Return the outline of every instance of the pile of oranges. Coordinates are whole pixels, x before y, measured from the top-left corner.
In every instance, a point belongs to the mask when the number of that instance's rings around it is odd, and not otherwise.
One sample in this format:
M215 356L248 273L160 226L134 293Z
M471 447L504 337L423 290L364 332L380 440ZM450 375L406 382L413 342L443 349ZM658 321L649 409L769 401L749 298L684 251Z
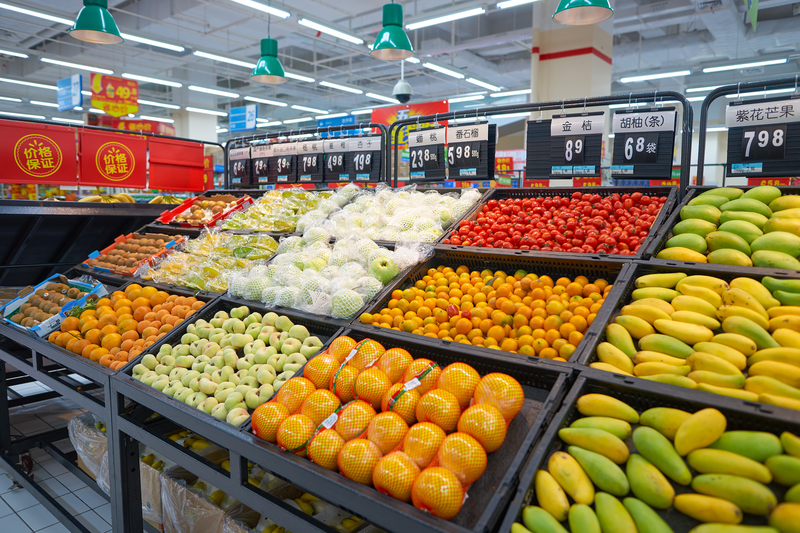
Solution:
M64 319L59 330L48 336L49 341L69 351L115 370L122 368L173 328L202 307L205 303L193 297L186 297L168 293L151 286L131 284L122 291L115 291L110 296L97 300L95 308L82 310L79 316L71 316Z
M573 280L563 276L555 280L546 275L538 276L518 269L512 276L502 271L471 271L467 266L451 267L440 266L428 270L427 275L407 289L393 291L387 307L374 314L363 313L360 322L425 336L526 355L562 361L569 361L612 287L604 278L591 282L584 275Z

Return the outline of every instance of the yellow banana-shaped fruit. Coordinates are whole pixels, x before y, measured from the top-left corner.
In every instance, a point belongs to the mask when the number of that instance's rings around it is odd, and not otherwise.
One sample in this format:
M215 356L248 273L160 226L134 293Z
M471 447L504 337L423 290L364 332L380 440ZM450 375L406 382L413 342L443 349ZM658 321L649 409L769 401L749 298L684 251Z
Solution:
M774 493L762 483L744 477L727 474L701 474L694 478L691 486L696 492L725 499L734 503L745 513L757 515L767 515L777 504L777 499Z
M576 460L571 456L564 452L555 452L551 456L548 462L548 470L552 476L566 493L577 503L588 505L592 504L594 500L594 487L588 476Z
M695 285L686 284L681 286L678 290L684 295L697 297L704 300L716 308L720 307L722 303L722 297L716 292L707 288Z
M733 348L746 356L749 356L753 354L758 350L755 342L749 338L739 334L733 333L722 333L714 336L711 341L720 344Z
M679 261L699 263L707 263L707 259L705 255L685 247L674 247L661 250L656 257L660 259L671 261Z
M551 514L560 522L566 520L570 505L567 497L564 491L553 476L548 471L540 470L536 473L534 485L536 497L540 506Z
M755 354L748 359L748 364L752 365L762 361L774 361L788 364L800 367L800 348L795 348L781 347L779 348L769 348L757 351Z
M637 352L630 334L624 327L616 323L612 323L607 326L605 331L606 335L606 340L615 347L621 351L630 358Z
M762 316L756 312L744 307L732 305L724 305L715 312L720 321L723 321L727 318L733 316L737 316L749 319L766 330L769 326L768 321Z
M768 313L770 318L787 315L793 315L800 316L800 306L781 306L779 307L773 307L768 309Z
M712 354L701 352L697 352L686 359L686 363L691 366L693 370L704 370L726 375L738 375L742 372L733 365L725 360Z
M800 401L800 389L788 385L771 377L765 376L750 376L746 379L745 386L745 390L759 394L768 394L774 396L779 396Z
M800 348L800 331L786 328L779 328L772 331L772 336L782 347Z
M633 371L634 375L639 377L663 374L670 374L682 376L687 376L692 370L689 365L676 366L671 364L659 362L647 362L643 363L635 364Z
M757 300L766 310L781 305L779 301L773 297L771 292L760 282L752 278L740 277L741 278L736 278L730 282L730 287L742 290Z
M633 376L633 374L625 371L613 365L607 363L601 362L595 362L588 365L592 368L599 370L631 376Z
M629 453L627 446L623 441L611 433L601 429L591 428L561 428L558 433L560 439L570 445L577 446L604 456L617 464L623 464L628 459Z
M800 332L800 316L790 315L786 315L773 318L769 320L767 328L771 333L779 329L788 329L796 332Z
M645 288L635 289L630 296L635 300L648 299L660 299L667 302L671 301L675 297L681 294L672 289L656 287L649 287Z
M150 200L148 203L153 204L159 204L163 203L164 197L160 195L159 195Z
M633 362L629 356L628 356L617 347L608 342L604 342L599 344L596 350L597 355L601 362L609 364L629 374L633 371Z
M721 325L719 321L715 319L702 314L691 311L677 311L671 315L672 320L678 322L685 322L685 323L701 325L713 330L718 329Z
M800 437L794 434L787 431L784 431L780 436L781 443L786 453L795 457L800 457Z
M678 494L673 500L673 504L678 511L698 521L706 523L737 524L741 523L743 516L741 509L731 502L720 498L698 494L687 494Z
M691 285L705 288L713 291L720 295L729 288L729 284L722 279L710 276L700 275L691 275L693 276L688 276L680 280L675 286L679 289L684 285Z
M770 514L768 524L781 532L791 533L795 533L800 530L800 504L796 503L785 503L780 504L774 508Z
M638 288L659 287L672 289L679 281L687 276L685 273L682 273L671 273L653 274L641 276L635 281L635 286Z
M676 311L689 311L699 313L712 318L716 318L716 308L705 300L692 296L681 295L673 299L671 304Z
M761 361L750 366L748 372L750 376L765 376L774 378L788 385L796 388L800 387L800 367L790 364L772 361Z
M695 413L690 417L679 427L675 437L675 448L679 455L684 456L697 449L704 448L716 441L724 432L727 425L727 421L724 415L718 410L711 408L707 408Z
M622 308L621 313L623 315L635 316L644 320L652 325L659 319L667 320L671 320L669 315L660 309L646 305L628 305Z
M731 288L722 293L723 304L743 307L755 312L762 316L766 321L770 318L765 308L752 296L743 290L734 288Z
M697 389L697 383L687 377L674 374L653 374L655 375L641 376L637 376L642 379L691 389Z
M634 364L638 364L651 362L655 362L669 364L675 366L685 366L688 362L684 359L664 354L659 352L643 350L636 353L633 360Z
M744 388L745 378L743 374L734 375L722 374L704 370L697 370L688 374L688 378L693 380L698 384L703 383L719 387L738 389Z
M772 483L772 472L763 464L754 460L726 450L706 448L693 451L687 457L687 461L693 469L702 474L720 473L738 475L766 484Z
M667 301L663 299L647 297L633 301L630 305L638 305L655 307L659 309L668 315L670 315L675 312L675 308Z
M656 330L667 335L674 337L690 345L700 342L704 342L711 341L714 336L713 331L707 327L699 325L686 323L676 322L672 320L656 319L653 324Z
M618 315L615 319L615 323L622 325L627 330L631 337L639 339L656 332L650 323L638 317L630 315Z
M753 340L758 349L762 349L780 346L770 335L766 330L752 320L738 316L731 316L724 319L722 323L722 328L724 332L741 334Z
M747 358L740 352L728 346L713 342L702 342L694 345L693 347L695 351L708 353L724 359L740 370L744 370L747 365Z
M800 410L800 400L793 399L785 397L768 394L760 394L758 401L768 404L795 410Z
M705 523L707 524L702 524L690 530L689 533L780 533L777 529L767 526L757 526L739 525L712 523Z
M617 399L607 395L593 393L583 395L577 400L576 405L580 413L586 416L602 416L620 419L632 423L639 423L639 415L635 410L625 403Z
M92 195L94 196L90 196L82 198L77 201L82 202L95 203L103 201L102 197L97 195Z
M697 390L723 395L747 401L758 401L758 395L741 389L715 386L705 383L697 383Z

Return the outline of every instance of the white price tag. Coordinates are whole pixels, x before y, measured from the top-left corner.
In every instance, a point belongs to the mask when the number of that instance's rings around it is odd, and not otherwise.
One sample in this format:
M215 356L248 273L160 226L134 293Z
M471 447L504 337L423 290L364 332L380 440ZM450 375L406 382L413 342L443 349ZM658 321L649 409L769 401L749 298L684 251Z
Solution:
M420 386L421 384L420 380L416 377L411 380L405 383L403 387L405 391L409 391L414 389Z
M336 423L338 420L338 415L337 413L333 413L327 417L322 423L321 425L327 429L331 429Z

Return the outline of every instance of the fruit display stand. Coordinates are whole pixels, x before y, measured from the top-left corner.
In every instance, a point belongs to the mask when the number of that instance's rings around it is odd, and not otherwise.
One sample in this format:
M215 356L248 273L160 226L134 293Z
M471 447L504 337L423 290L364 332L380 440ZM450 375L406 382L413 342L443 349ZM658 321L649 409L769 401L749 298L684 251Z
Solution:
M639 250L629 255L616 255L591 253L551 252L540 250L522 250L515 248L493 248L444 244L451 236L448 230L437 243L438 248L469 251L473 250L494 254L508 254L523 257L530 256L572 259L587 258L597 261L610 260L614 261L646 258L646 251L653 241L659 241L665 229L664 223L672 212L679 194L678 187L649 187L645 191L648 196L657 196L666 197L666 200L652 222L647 235L641 243ZM475 222L480 215L482 207L490 201L499 201L509 199L549 198L554 196L569 197L577 193L596 195L605 198L615 194L643 194L640 190L634 187L599 187L595 189L555 188L492 188L481 201L480 205L452 226L451 231L457 231L463 221Z
M658 254L667 249L667 241L674 237L673 228L682 221L681 210L686 207L703 193L710 193L719 188L710 186L700 187L691 186L688 190L682 202L676 206L664 223L662 230L657 238L649 242L645 257L653 263L675 267L699 265L711 271L723 272L730 271L730 268L744 268L756 275L784 275L793 270L750 266L730 265L696 261L683 261L672 259L659 258ZM778 186L777 189L784 195L800 195L800 187L794 186ZM756 187L744 186L735 188L748 192Z
M246 209L253 204L253 198L247 195L237 198L232 195L227 195L213 194L215 195L201 196L192 198L188 198L179 206L171 210L164 212L161 216L156 219L157 223L168 225L177 225L183 227L203 227L216 226L220 224L227 218L235 213ZM188 220L180 220L180 215L190 210L195 206L203 202L216 202L224 202L225 207L221 208L220 212L213 213L210 218L198 221Z
M608 340L606 333L606 326L615 323L615 318L619 316L622 309L633 301L632 294L636 288L636 280L642 276L653 274L684 274L688 276L712 276L728 282L736 278L748 278L760 282L762 275L752 271L757 269L727 266L727 271L710 270L704 265L692 265L677 267L663 265L652 262L637 262L632 265L627 278L621 289L619 298L609 305L605 319L600 322L596 321L597 327L586 336L576 359L577 367L581 373L593 377L598 375L607 376L613 375L604 369L592 368L588 365L601 362L597 354L597 347ZM798 410L763 403L754 398L742 399L722 395L707 391L697 390L630 376L624 377L645 387L654 386L670 391L674 394L712 405L724 402L728 405L738 405L740 409L750 409L768 416L773 419L793 423L798 421ZM800 278L800 273L785 270L767 274L785 280ZM737 392L742 390L742 386L732 389ZM613 374L617 378L621 378L623 374ZM634 339L634 350L638 342ZM713 333L722 332L721 328ZM744 335L744 331L736 331ZM793 350L787 347L787 352ZM787 327L794 327L790 323Z
M639 414L655 407L678 409L692 414L712 406L723 414L727 422L726 431L766 432L772 434L769 441L780 447L779 437L785 430L800 436L800 423L796 418L791 421L775 420L770 413L760 410L757 406L741 402L732 402L730 398L720 397L711 402L704 397L698 397L659 383L649 383L618 375L585 375L581 374L572 386L562 406L540 440L522 474L518 488L499 531L507 532L516 530L524 533L527 529L511 528L515 522L523 524L523 510L528 506L542 506L537 498L534 481L538 470L548 470L548 461L554 452L566 452L567 446L559 437L559 430L567 427L583 416L576 405L581 397L591 394L606 395L625 403ZM675 532L686 532L699 525L698 521L668 505L666 510L656 509L655 513ZM742 525L766 525L768 517L745 513ZM778 502L782 501L787 487L773 482L765 487L777 497ZM685 486L664 479L676 494L695 493L691 486ZM629 436L623 442L633 456L639 454ZM645 524L650 524L655 532L668 530L650 520ZM616 513L617 520L623 518L626 513ZM623 460L620 473L624 477L625 465ZM636 496L632 492L625 490L628 496ZM774 451L770 455L789 452ZM714 498L718 502L726 503L722 499ZM757 454L755 445L751 450Z

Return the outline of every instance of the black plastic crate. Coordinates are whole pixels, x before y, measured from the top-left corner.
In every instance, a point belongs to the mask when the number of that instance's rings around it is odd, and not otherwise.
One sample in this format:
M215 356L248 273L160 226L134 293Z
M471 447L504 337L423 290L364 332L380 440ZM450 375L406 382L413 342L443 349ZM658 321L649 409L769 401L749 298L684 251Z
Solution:
M699 263L657 259L657 254L665 248L667 242L672 236L672 228L681 221L680 212L690 201L702 193L719 187L702 186L704 187L690 187L681 203L677 205L663 225L658 238L648 244L645 257L654 263L671 266L680 267L697 265L716 272L725 272L736 271L730 269L745 269L749 272L762 276L777 276L796 275L795 271L784 269L776 269L753 267L745 267L705 263ZM785 194L800 194L800 187L782 186L776 187ZM755 187L735 187L746 191Z
M566 427L582 416L577 410L576 403L581 396L593 393L604 394L625 402L640 413L654 407L666 407L680 409L692 413L712 406L724 414L727 420L727 431L736 430L765 431L778 435L787 430L800 436L800 419L796 418L790 422L776 421L762 415L756 409L746 409L724 396L711 403L673 390L675 388L663 384L630 379L622 375L610 375L604 376L579 376L566 398L561 409L556 415L536 447L520 479L519 487L509 507L499 531L508 532L514 522L522 522L522 511L528 505L536 505L533 482L535 474L539 469L546 469L546 463L552 453L566 449L566 445L558 437L559 429ZM686 532L701 523L670 507L667 511L653 509L677 532ZM766 518L745 514L742 525L766 525ZM768 486L781 501L787 488L773 483ZM677 494L695 492L690 488L670 481ZM630 436L625 442L631 451L635 450Z
M585 337L575 361L580 371L592 376L599 374L608 375L613 373L589 367L590 363L599 362L595 352L598 345L606 340L605 329L607 325L613 323L623 307L632 301L631 293L636 289L635 282L638 277L648 274L682 272L688 275L707 275L717 277L729 282L736 277L748 277L760 281L762 276L753 272L751 268L743 267L728 267L732 270L721 272L713 271L698 265L677 268L643 261L632 264L624 287L620 287L620 296L609 305L606 316L602 322L596 319L592 326L599 326ZM635 383L641 383L646 387L650 384L668 387L674 394L685 395L713 405L725 399L746 406L755 406L759 412L768 417L788 421L800 421L800 412L791 409L755 402L736 399L718 394L660 383L633 377ZM795 273L795 277L800 278L800 274Z
M404 348L415 358L428 358L443 368L452 363L461 362L469 364L482 376L495 372L505 373L518 380L523 388L525 399L522 409L509 426L506 439L500 449L489 455L486 471L468 490L469 497L457 515L448 522L432 517L428 520L441 523L434 530L465 532L494 532L517 484L521 468L533 445L539 438L557 410L567 392L572 375L568 369L535 367L508 360L502 361L483 355L464 354L456 345L440 348L432 347L418 336L414 339L398 338L384 328L377 332L369 333L354 329L345 330L341 333L358 341L369 338L381 343L387 350L391 348ZM416 509L410 503L406 504L379 493L372 488L359 485L369 497L412 515L431 516ZM325 470L308 461L308 468ZM250 425L243 425L243 431L251 432ZM353 483L340 476L341 483ZM301 376L304 368L295 375ZM390 525L382 525L390 531ZM263 443L276 449L275 445Z
M366 312L374 313L386 307L393 291L407 289L427 275L428 270L443 265L455 268L463 264L473 270L489 269L493 271L501 269L511 274L520 268L538 275L548 275L556 279L562 276L573 278L582 275L592 279L603 278L614 285L592 324L586 331L585 338L609 318L611 303L616 300L629 279L629 268L632 263L605 261L599 262L586 257L576 259L530 256L504 255L494 255L476 247L474 251L465 249L453 250L437 249L433 257L417 265L404 275L399 277L368 307ZM557 365L560 369L567 365L572 365L585 341L579 345L568 364L556 361L452 342L395 330L390 330L394 337L428 344L439 349L445 349L454 345L461 352L479 355L487 357L509 359L539 365ZM352 320L352 327L365 332L367 335L386 330L386 328L361 323L358 316Z
M476 219L479 209L490 200L498 200L514 198L548 197L558 195L569 196L576 192L589 192L598 194L603 197L616 193L622 194L638 192L644 192L651 196L667 196L667 200L663 205L650 229L648 235L642 243L637 253L628 255L590 254L563 252L551 252L528 250L488 248L447 244L442 242L449 237L449 231L437 243L437 247L450 250L478 250L497 255L518 255L524 257L547 257L571 259L589 258L595 261L623 261L646 258L646 251L654 240L660 240L661 234L665 231L664 224L678 200L678 187L651 187L643 191L635 187L598 187L589 189L585 188L533 188L492 188L488 194L483 197L479 206L454 223L452 228L458 228L461 221Z

